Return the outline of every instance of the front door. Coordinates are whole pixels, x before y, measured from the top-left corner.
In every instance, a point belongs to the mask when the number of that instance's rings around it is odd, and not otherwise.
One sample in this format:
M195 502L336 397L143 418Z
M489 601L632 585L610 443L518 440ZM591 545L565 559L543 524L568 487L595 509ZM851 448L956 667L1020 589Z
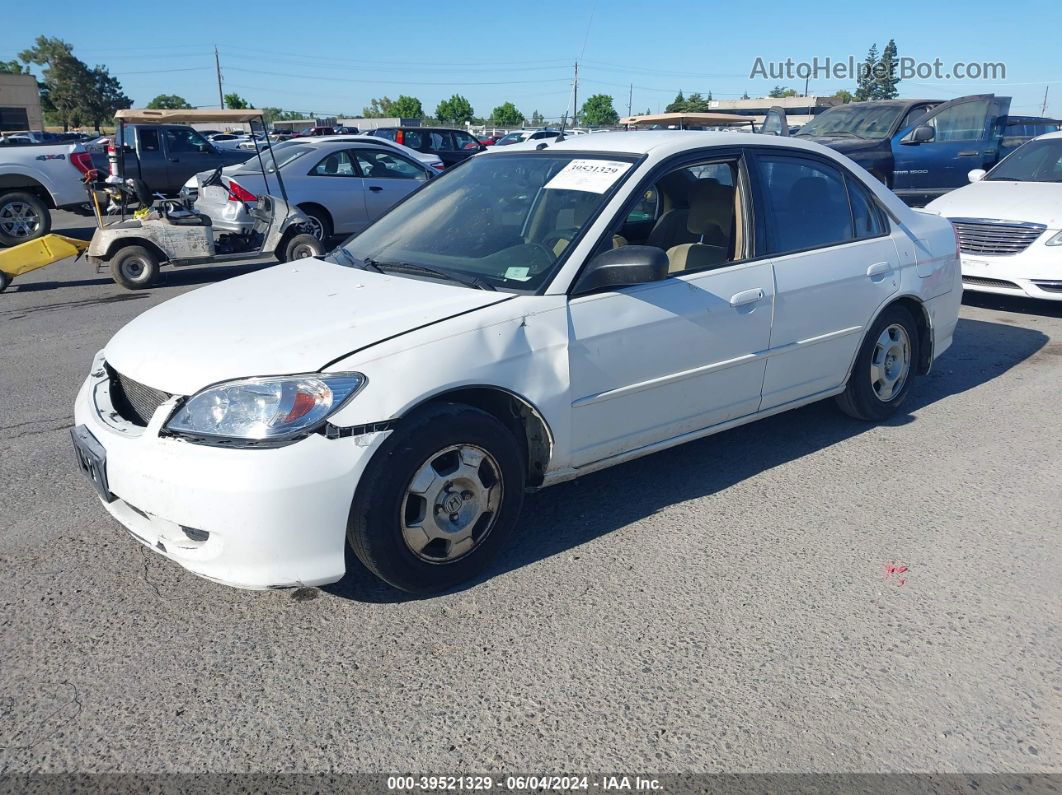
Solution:
M759 177L756 207L766 226L767 248L773 263L777 296L761 408L767 409L829 390L841 385L875 311L898 289L900 264L889 221L875 202L868 187L840 165L814 156L759 152L755 157Z
M163 140L167 162L165 187L149 183L153 190L171 194L177 193L189 178L196 174L216 168L216 151L199 132L190 127L173 126L164 128Z
M367 225L367 219L363 181L355 161L355 149L333 150L320 158L305 177L298 177L298 183L287 186L295 204L314 202L325 207L331 216L334 234L351 234L361 232Z

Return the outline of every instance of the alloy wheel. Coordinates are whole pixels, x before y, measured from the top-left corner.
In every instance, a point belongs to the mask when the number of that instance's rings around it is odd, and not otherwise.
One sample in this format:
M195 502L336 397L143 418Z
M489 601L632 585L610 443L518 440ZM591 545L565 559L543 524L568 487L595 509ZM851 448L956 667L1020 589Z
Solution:
M884 329L876 342L871 359L870 372L871 383L875 394L881 402L888 402L900 393L910 373L911 361L911 346L908 334L904 327L898 324L891 324Z

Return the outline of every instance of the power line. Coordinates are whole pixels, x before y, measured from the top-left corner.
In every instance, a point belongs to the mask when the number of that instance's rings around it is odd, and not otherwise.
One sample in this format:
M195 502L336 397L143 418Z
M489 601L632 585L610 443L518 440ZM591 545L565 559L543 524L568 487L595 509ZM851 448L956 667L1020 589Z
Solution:
M318 80L347 83L381 85L402 85L477 86L535 84L547 82L567 82L568 78L510 81L428 81L410 80L388 81L371 79L366 80L317 75L307 75L248 69L237 67L229 67L230 71L235 71L272 76L298 78L312 80Z

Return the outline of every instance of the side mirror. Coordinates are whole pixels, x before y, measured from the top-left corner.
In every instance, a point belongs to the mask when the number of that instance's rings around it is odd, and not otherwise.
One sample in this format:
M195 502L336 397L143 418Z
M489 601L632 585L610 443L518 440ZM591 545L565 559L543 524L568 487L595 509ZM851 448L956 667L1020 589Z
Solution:
M922 125L915 128L900 140L901 144L916 145L933 141L935 137L935 132L934 128L928 125Z
M979 181L983 179L988 172L984 169L973 169L968 172L968 178L969 182L973 183Z
M578 295L604 289L610 289L659 281L668 277L669 261L665 252L660 248L653 246L628 245L606 251L593 258L588 264L576 283L573 294Z

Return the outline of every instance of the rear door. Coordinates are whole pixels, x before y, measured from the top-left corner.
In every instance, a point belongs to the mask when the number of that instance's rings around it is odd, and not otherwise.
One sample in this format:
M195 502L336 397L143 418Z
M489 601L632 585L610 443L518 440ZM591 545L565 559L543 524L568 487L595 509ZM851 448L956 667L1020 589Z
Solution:
M396 203L430 178L425 168L399 154L366 147L361 149L352 150L361 177L366 218L366 223L371 223L381 216Z
M1003 129L1002 125L1009 110L1010 98L987 94L962 97L939 105L917 121L918 127L929 126L934 130L933 140L923 143L912 142L913 131L897 133L893 138L894 178L893 186L897 193L939 195L968 183L967 174L971 169L991 167L998 160Z

